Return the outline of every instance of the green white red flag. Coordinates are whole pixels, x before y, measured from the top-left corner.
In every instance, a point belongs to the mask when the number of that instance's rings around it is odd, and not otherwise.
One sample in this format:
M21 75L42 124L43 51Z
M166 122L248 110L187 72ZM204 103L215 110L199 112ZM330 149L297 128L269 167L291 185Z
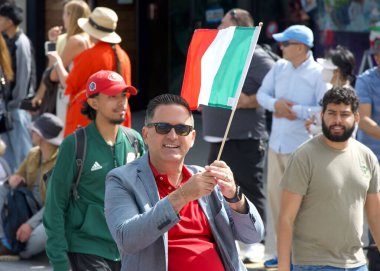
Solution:
M230 27L222 30L206 29L201 29L195 30L193 37L188 50L184 79L181 92L181 96L187 101L192 109L196 109L202 104L210 106L227 108L234 110L236 107L257 42L261 28L261 26L255 27Z

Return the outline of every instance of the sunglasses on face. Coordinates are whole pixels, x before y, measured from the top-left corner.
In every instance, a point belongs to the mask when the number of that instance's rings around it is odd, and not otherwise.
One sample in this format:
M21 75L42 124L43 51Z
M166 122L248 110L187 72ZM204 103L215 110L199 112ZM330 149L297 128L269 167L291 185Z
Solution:
M283 42L280 44L284 47L287 47L291 45L297 45L301 43L297 42L283 41L285 42Z
M182 124L172 125L168 123L163 123L160 122L156 123L149 123L145 126L150 127L154 126L157 133L162 135L167 134L171 131L172 128L174 128L176 134L180 136L187 136L193 129L193 127L189 125Z

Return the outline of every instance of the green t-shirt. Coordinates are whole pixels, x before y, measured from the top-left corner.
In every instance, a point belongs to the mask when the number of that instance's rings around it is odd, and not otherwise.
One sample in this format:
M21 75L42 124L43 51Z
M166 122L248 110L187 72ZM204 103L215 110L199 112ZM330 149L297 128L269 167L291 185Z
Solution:
M364 207L367 194L379 192L380 188L377 159L370 149L354 139L350 139L348 147L343 150L336 150L325 144L321 136L312 139L301 146L291 155L281 183L282 188L303 196L302 202L294 224L292 253L294 265L327 265L345 268L351 268L366 264L366 258L362 249L361 237L363 233Z

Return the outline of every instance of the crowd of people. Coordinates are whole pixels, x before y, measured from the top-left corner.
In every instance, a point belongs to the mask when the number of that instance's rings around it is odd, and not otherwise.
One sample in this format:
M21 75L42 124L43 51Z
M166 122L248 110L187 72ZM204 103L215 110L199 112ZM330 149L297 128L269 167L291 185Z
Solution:
M120 47L121 37L115 32L118 20L117 12L105 7L96 7L92 12L85 1L73 0L65 4L63 10L63 27L55 26L48 31L49 42L56 44L56 50L46 52L48 63L37 88L33 46L20 27L23 18L21 8L11 2L0 5L0 156L0 261L31 257L45 251L54 270L229 270L246 270L244 263L264 261L265 267L276 267L281 271L300 270L349 270L353 271L376 270L380 256L375 245L380 243L380 176L379 171L380 107L380 41L374 42L373 53L377 66L355 77L355 59L351 51L339 45L329 50L323 58L315 59L313 54L314 36L311 29L303 25L293 25L272 36L282 52L282 59L277 60L257 44L242 90L221 159L216 161L230 113L227 109L202 106L203 140L209 143L208 165L196 166L184 164L185 157L194 144L196 135L193 115L186 100L177 95L162 94L149 101L141 134L131 128L131 114L127 99L138 92L131 84L131 64L127 53ZM37 210L13 230L13 236L9 236L8 213L4 211L11 193L26 188L36 202ZM248 11L236 8L226 12L219 26L219 30L233 26L254 27L254 22ZM363 249L364 216L370 228L368 260ZM24 99L34 94L26 111ZM269 245L269 235L275 244ZM23 246L16 248L13 241Z

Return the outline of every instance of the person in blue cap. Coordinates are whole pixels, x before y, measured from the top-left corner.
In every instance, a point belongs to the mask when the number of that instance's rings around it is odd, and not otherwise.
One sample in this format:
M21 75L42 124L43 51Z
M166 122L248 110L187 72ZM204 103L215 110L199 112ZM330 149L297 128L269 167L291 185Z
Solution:
M311 137L304 128L304 121L309 118L311 114L318 114L321 109L318 103L328 88L322 78L321 72L322 68L314 59L311 50L314 38L311 30L307 27L303 25L294 25L289 27L283 32L275 34L272 37L279 43L284 59L278 60L265 77L257 94L257 99L260 105L273 113L272 126L269 142L268 157L267 188L267 194L269 202L270 211L268 215L272 216L274 228L277 228L280 206L281 194L280 181L285 169L289 157L296 149L300 145ZM277 267L277 256L263 263L267 267Z

